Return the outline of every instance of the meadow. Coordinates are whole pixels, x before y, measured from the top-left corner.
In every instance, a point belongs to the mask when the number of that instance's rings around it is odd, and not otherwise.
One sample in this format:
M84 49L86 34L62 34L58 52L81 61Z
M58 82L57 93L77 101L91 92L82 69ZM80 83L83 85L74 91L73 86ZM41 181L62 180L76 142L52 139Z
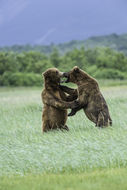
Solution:
M0 189L2 190L39 189L50 190L48 189L57 190L65 189L72 190L93 189L102 190L111 189L113 190L118 189L122 190L127 188L127 184L126 180L127 176L127 85L115 86L107 86L101 87L101 90L108 104L110 112L113 122L113 126L111 127L101 129L95 127L93 123L87 119L82 110L72 117L68 118L67 124L70 130L69 132L53 131L43 134L42 135L41 124L42 105L40 93L42 89L38 87L20 87L14 88L6 87L0 88Z

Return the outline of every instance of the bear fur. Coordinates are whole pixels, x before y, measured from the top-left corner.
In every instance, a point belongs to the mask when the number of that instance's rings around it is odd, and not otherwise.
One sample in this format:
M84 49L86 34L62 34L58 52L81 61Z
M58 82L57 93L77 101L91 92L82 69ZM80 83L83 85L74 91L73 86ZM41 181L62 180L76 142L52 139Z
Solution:
M42 113L42 123L43 121L42 127L42 131L45 132L46 132L53 129L58 129L58 128L62 130L62 129L69 130L68 126L66 125L67 117L67 109L70 108L75 108L77 105L78 104L74 101L72 100L74 99L72 95L67 95L60 87L60 79L62 75L62 74L58 69L54 68L50 68L43 73L44 81L44 88L41 94L42 100L42 101L44 105Z
M79 106L71 111L71 113L67 116L71 116L73 115L79 110L83 108L86 115L89 119L90 120L96 124L96 126L101 127L105 127L113 124L110 116L107 104L103 96L100 91L99 86L97 81L85 72L77 67L76 65L70 72L64 73L63 72L63 77L65 77L67 78L66 82L71 82L77 84L78 88L77 89L78 96L77 101L79 104ZM68 93L70 91L68 87L64 86L61 88ZM71 93L73 90L73 93L76 92L75 90L71 89Z

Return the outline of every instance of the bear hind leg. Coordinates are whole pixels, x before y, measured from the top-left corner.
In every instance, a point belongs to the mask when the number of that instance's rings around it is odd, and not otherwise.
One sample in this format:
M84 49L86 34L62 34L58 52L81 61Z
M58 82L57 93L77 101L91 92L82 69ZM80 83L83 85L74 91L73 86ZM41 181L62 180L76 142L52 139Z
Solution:
M112 120L110 116L109 117L109 125L112 126Z
M50 129L51 131L51 129L48 123L46 122L44 122L42 126L42 132L48 132Z
M98 127L103 127L104 125L104 116L102 112L101 111L98 115L98 117L96 125Z
M106 127L112 124L112 120L109 120L108 116L107 116L101 111L98 116L98 118L96 126L101 127Z
M69 131L69 129L67 125L63 125L65 126L62 126L61 130L65 130Z

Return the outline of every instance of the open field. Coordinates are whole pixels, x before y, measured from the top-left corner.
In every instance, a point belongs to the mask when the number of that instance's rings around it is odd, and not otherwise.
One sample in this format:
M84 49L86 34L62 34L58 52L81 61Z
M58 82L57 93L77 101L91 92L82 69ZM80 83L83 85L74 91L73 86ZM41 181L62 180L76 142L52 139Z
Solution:
M101 88L101 89L108 104L113 122L113 126L105 129L101 129L94 127L94 124L87 119L82 111L78 112L74 117L69 117L67 123L71 131L67 132L55 131L42 135L41 130L41 113L42 105L40 95L42 89L36 88L0 88L0 182L0 190L17 189L43 189L61 189L83 189L87 186L87 189L107 189L108 186L111 189L127 189L127 181L126 183L127 173L126 169L127 167L127 86L108 87ZM20 185L24 182L24 188Z
M85 172L78 174L73 173L69 174L51 174L22 176L17 176L8 178L4 177L1 178L0 189L1 190L31 190L29 189L36 190L86 190L115 190L126 190L127 188L127 168L124 169L120 168L118 169L110 169L97 170L89 172Z

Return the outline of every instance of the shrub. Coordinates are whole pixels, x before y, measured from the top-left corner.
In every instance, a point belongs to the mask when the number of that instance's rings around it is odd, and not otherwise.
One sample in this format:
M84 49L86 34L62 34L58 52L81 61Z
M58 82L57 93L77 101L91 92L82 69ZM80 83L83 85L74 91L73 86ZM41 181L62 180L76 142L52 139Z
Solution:
M96 65L94 65L89 67L88 67L85 69L86 73L87 71L89 75L94 75L94 72L95 74L98 69Z
M8 85L15 86L41 86L42 84L42 78L40 74L30 73L23 73L19 72L15 73L5 72L1 78L1 85L4 86L10 86Z
M96 78L100 79L104 78L102 79L121 79L122 80L126 78L126 77L125 73L122 72L118 70L112 69L99 69L92 75Z
M14 86L31 86L35 85L39 86L42 82L41 73L49 68L56 67L61 71L68 71L72 69L76 65L96 78L113 79L127 79L127 57L123 54L115 51L109 48L104 48L100 47L100 48L89 49L85 50L84 48L78 49L74 49L65 53L66 54L60 54L58 50L54 49L50 55L46 55L42 53L30 51L31 52L14 53L16 52L0 52L0 86L4 85L5 86L13 85Z

